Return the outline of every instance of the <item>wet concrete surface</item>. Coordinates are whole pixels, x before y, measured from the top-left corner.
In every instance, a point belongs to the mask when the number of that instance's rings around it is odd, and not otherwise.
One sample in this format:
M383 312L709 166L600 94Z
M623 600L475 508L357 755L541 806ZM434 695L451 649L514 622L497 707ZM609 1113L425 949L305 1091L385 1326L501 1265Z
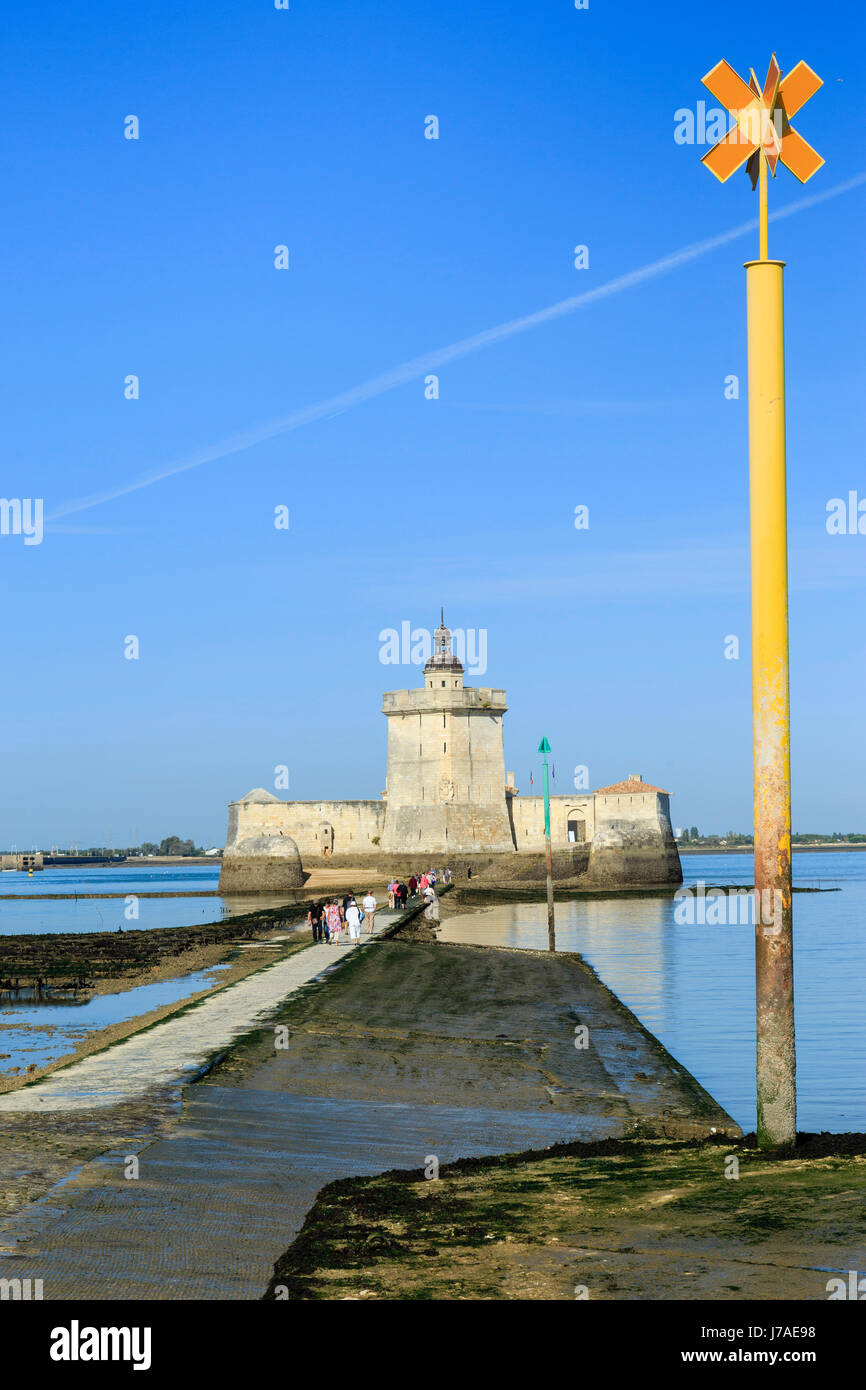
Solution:
M261 1021L201 1082L183 1088L183 1114L164 1136L140 1148L137 1177L127 1177L129 1148L103 1155L0 1229L0 1277L42 1278L45 1299L260 1299L276 1259L294 1239L319 1188L336 1178L421 1166L433 1155L441 1164L465 1156L543 1147L557 1141L617 1137L639 1132L681 1136L739 1131L730 1119L600 982L578 956L380 940ZM588 1027L588 1047L575 1048L575 1027ZM287 1029L288 1047L275 1049L276 1023Z
M647 1123L681 1137L716 1126L739 1134L735 1124L602 983L578 955L455 945L406 944L398 940L382 943L368 959L350 963L340 982L297 999L284 1014L291 1033L289 1051L276 1053L270 1045L243 1048L219 1068L220 1079L231 1079L235 1065L240 1079L254 1060L258 1090L289 1090L297 1094L518 1110L555 1110L570 1118Z
M250 976L209 994L194 1006L116 1044L75 1061L24 1088L0 1096L0 1117L5 1113L98 1108L133 1100L157 1084L166 1085L192 1079L218 1050L228 1046L259 1017L268 1014L285 996L304 987L323 971L371 944L366 931L358 945L353 945L344 934L342 940L329 946L319 945L290 954ZM394 919L394 914L378 913L376 931L386 930Z

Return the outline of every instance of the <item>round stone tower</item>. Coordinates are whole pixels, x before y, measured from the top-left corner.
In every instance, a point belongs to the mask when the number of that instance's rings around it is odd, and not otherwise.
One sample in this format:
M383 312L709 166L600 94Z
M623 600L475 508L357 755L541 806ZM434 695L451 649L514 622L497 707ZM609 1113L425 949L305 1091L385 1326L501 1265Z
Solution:
M280 823L285 807L275 796L261 788L257 788L239 801L230 804L228 834L223 856L219 885L220 892L225 894L278 892L303 886L304 876L299 850L296 841L285 833Z

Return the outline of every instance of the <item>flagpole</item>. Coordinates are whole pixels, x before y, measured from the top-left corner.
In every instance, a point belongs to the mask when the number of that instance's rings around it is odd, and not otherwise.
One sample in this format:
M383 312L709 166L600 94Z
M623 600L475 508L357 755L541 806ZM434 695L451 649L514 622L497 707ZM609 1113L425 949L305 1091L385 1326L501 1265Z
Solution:
M550 825L549 778L547 757L550 747L547 738L543 737L538 750L543 756L543 782L545 850L547 902L548 914L548 934L549 950L555 953L555 922L552 871L552 859Z

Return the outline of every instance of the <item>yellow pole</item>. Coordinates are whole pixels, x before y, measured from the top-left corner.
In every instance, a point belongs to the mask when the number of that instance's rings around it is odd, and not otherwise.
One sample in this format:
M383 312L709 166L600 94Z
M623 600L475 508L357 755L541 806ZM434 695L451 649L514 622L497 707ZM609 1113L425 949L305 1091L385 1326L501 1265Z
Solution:
M768 260L768 202L767 161L762 151L759 155L759 187L760 259L764 261Z
M793 952L791 876L786 480L783 311L783 262L766 259L766 172L761 159L761 260L747 262L748 376L750 476L753 700L753 741L756 919L757 1127L759 1148L794 1145L796 1135L796 1093L793 994Z

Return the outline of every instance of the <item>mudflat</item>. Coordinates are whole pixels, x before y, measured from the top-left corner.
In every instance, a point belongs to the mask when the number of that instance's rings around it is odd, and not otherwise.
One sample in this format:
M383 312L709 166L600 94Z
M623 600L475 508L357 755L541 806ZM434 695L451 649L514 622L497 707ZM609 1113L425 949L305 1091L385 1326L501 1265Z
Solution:
M793 1155L765 1154L744 1142L632 1140L556 1146L548 1151L458 1162L433 1173L420 1169L336 1182L321 1191L298 1238L278 1262L266 1298L300 1300L746 1300L826 1300L863 1267L866 1253L866 1134L803 1137Z

